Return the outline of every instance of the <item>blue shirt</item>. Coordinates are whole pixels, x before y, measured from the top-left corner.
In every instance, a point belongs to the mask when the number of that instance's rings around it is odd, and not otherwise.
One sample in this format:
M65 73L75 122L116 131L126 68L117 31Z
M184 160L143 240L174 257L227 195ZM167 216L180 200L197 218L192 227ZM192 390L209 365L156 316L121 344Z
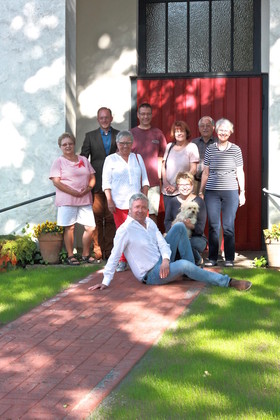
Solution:
M107 155L109 155L111 144L111 127L109 130L107 134L100 128L100 130L104 146L106 154Z

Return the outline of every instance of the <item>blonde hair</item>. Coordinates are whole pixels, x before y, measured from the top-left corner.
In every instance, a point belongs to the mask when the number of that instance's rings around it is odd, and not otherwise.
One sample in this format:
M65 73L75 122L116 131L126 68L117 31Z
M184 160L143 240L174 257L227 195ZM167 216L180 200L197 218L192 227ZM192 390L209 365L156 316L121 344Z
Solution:
M176 184L178 184L179 179L189 180L193 186L194 182L194 176L189 172L178 172L176 178Z

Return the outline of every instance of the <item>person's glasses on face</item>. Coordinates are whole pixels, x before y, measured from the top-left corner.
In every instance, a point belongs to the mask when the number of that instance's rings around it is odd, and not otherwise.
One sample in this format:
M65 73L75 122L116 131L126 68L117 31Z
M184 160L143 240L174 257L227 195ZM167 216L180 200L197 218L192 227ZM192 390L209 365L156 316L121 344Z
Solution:
M212 125L210 124L200 124L199 128L200 127L202 129L211 129L212 127Z
M217 133L224 134L229 134L230 132L230 130L228 129L219 129L218 128Z
M74 143L70 142L72 143L67 143L61 144L61 147L65 147L69 146L70 147L74 146Z
M143 117L148 117L152 115L152 113L150 112L140 112L139 115Z
M119 145L124 146L128 146L132 145L132 142L118 142Z
M183 190L191 189L192 187L192 185L187 183L187 184L182 183L178 183L177 185L178 189L185 189Z

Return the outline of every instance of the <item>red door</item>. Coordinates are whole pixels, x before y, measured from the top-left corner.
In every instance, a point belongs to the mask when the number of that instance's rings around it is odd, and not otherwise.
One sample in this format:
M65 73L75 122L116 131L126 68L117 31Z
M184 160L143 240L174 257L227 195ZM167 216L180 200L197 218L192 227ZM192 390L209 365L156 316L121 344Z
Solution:
M185 120L191 129L193 139L199 135L197 127L198 120L205 115L209 115L215 120L224 117L232 121L235 127L235 133L231 136L231 140L240 146L243 154L246 185L246 204L238 210L236 224L236 250L261 250L261 174L262 168L261 164L262 136L262 77L253 77L247 78L214 78L147 80L137 80L137 105L144 102L149 102L153 108L153 125L162 129L169 142L171 124L176 120Z

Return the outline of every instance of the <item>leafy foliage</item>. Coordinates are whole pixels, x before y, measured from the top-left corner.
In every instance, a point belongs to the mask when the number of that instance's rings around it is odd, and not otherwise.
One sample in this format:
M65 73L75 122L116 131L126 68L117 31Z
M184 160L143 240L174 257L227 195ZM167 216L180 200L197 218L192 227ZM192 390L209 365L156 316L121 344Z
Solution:
M259 268L266 267L268 263L265 257L263 256L262 256L259 258L255 257L253 262L253 266L257 268Z
M26 235L22 236L15 236L9 235L6 239L2 239L0 247L0 256L8 256L11 260L16 259L18 266L24 267L29 264L41 263L42 259L41 255L37 248L36 243L32 240L30 236Z
M264 229L263 231L265 240L274 239L278 241L280 240L280 222L277 226L277 224L273 224L270 229Z

